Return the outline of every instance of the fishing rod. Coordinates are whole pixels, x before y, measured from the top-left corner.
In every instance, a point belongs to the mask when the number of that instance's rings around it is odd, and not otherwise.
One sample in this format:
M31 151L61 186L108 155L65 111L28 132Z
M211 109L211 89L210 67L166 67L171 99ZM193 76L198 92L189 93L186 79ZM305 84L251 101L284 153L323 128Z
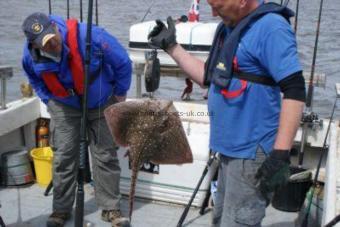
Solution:
M312 63L311 68L311 72L309 80L309 84L307 93L307 97L306 104L307 110L310 114L308 115L313 115L312 110L312 103L314 87L314 83L315 65L317 53L320 30L321 18L323 6L323 0L321 0L320 3L319 13L318 17L316 35L314 49ZM301 142L298 165L301 167L303 162L304 154L304 149L307 131L308 123L312 123L309 121L304 121L303 119L303 124ZM315 120L315 115L314 113L314 117L308 117L305 119L310 119Z
M141 21L142 22L143 22L148 14L152 12L150 11L153 6L155 2L155 0L154 0L150 6L148 8Z
M67 0L67 19L71 18L70 17L70 4L69 0Z
M87 129L87 121L88 109L87 105L88 81L90 69L91 55L90 57L91 49L92 22L93 6L93 0L89 0L88 5L88 13L87 26L86 41L85 64L84 87L84 91L82 99L82 113L80 133L80 145L79 162L77 182L76 206L75 225L77 227L83 227L84 205L84 172L86 165L86 155L88 152Z
M286 8L289 2L289 0L286 0L284 3L284 5Z
M314 49L312 63L311 69L311 73L308 90L306 106L311 108L312 110L312 102L313 90L314 88L313 83L315 67L317 53L319 36L320 32L320 28L321 20L323 5L323 0L321 0L320 3L319 13L318 17L316 35Z
M193 201L203 181L205 177L208 172L209 167L212 165L213 161L217 158L218 154L219 153L213 153L210 157L201 176L197 185L191 197L182 214L178 222L177 227L182 227L182 225L187 215Z
M84 1L80 0L80 22L83 22L83 2Z
M309 194L308 203L307 205L306 214L303 220L301 227L308 227L308 219L310 211L315 189L317 184L319 173L324 154L326 153L327 147L327 140L329 133L334 114L336 107L337 101L339 97L338 93L337 95L334 102L333 108L329 122L325 137L323 144L323 146L321 150L321 154L319 159L316 171L313 181L312 188Z
M340 223L340 215L337 216L331 221L326 225L324 226L326 227L330 227L335 226L339 221Z
M51 0L48 0L49 10L49 15L51 15L52 11Z
M285 0L285 2L282 1L284 0L281 0L280 4L281 6L285 6L286 8L287 4L288 6L289 0Z
M95 16L96 20L95 18L96 23L97 27L99 23L98 12L98 0L95 0Z
M299 4L300 0L297 0L296 4L295 17L294 29L295 35L297 32L298 19L299 11Z

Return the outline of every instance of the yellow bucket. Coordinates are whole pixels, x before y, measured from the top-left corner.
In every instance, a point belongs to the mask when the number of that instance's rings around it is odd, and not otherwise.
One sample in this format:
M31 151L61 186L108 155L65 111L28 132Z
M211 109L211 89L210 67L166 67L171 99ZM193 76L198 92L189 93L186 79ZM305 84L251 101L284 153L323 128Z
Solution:
M49 184L52 179L52 166L53 152L51 148L52 147L41 147L43 148L38 148L32 149L30 153L34 163L35 170L36 176L36 180L39 185L45 187Z

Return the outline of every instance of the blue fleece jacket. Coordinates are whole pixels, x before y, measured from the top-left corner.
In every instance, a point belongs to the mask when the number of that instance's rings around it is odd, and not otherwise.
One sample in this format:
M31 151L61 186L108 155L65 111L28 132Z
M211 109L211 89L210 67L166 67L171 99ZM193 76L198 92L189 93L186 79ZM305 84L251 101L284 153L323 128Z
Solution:
M91 53L91 60L89 78L91 82L88 87L88 108L97 108L105 104L112 95L121 96L125 95L130 87L132 69L131 62L125 49L119 43L116 39L103 29L93 25L92 30ZM63 40L63 48L60 62L49 61L39 62L35 60L32 56L29 43L25 42L22 64L25 72L28 77L29 81L37 94L44 103L47 103L49 99L54 99L65 104L77 108L81 108L79 95L71 95L65 98L56 97L50 92L42 79L42 72L54 72L63 86L67 89L73 89L74 85L70 69L68 63L69 48L66 42L67 32L66 22L61 17L55 16L50 16L51 20L56 24ZM84 62L85 57L86 23L78 23L78 41L79 51Z

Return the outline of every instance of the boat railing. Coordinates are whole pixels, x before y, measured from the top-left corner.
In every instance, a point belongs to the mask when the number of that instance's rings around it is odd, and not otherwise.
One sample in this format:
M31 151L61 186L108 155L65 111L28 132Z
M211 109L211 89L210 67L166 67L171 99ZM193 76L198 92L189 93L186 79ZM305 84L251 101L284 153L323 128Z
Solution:
M7 108L6 105L6 96L7 84L7 80L11 78L13 75L13 68L10 66L6 66L6 65L4 66L0 66L0 79L1 83L0 92L1 96L0 97L0 110L3 110Z

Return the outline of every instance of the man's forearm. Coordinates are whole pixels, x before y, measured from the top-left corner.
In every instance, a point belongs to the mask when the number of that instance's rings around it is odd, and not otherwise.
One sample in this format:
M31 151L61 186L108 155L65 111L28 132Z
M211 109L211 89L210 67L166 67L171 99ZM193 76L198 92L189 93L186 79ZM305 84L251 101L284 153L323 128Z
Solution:
M302 115L302 113L304 106L304 102L299 101L291 99L283 99L282 104L282 106L280 116L279 128L274 146L274 149L285 150L290 150L293 144L296 133L299 126Z
M194 81L201 86L203 86L204 74L204 62L201 60L191 55L178 44L167 50L167 52L176 62L181 69Z

